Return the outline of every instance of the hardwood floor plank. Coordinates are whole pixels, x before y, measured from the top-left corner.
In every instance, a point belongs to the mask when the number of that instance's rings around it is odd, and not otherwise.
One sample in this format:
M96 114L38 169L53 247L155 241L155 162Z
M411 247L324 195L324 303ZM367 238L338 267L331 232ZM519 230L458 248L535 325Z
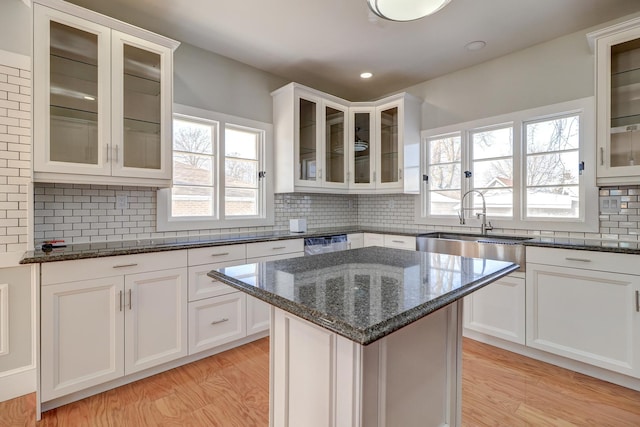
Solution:
M0 427L130 426L191 427L211 426L230 427L268 427L268 389L269 343L267 338L146 379L46 412L41 422L35 423L35 394L0 403ZM632 427L640 426L640 393L468 339L463 339L463 382L462 427L493 426L567 426Z

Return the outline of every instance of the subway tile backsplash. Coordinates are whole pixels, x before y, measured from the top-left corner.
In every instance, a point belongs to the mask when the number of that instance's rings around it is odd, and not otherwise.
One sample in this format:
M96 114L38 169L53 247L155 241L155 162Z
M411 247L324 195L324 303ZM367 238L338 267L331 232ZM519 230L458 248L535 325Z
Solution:
M400 194L382 195L276 194L275 199L275 225L267 227L248 227L223 230L212 229L178 232L156 232L156 190L144 187L107 186L68 184L50 184L36 183L34 188L35 220L34 236L36 245L47 239L63 239L68 243L82 243L181 236L186 235L214 235L225 232L288 230L290 218L306 218L310 229L347 226L382 227L410 230L427 231L438 229L468 231L469 228L416 225L414 219L417 196ZM600 214L600 233L574 233L539 230L527 231L529 235L564 237L613 239L637 241L640 235L640 186L620 186L600 189L600 197L615 195L621 197L622 208L619 214ZM116 209L116 196L127 195L128 205L126 209ZM519 230L495 229L494 233L519 234Z

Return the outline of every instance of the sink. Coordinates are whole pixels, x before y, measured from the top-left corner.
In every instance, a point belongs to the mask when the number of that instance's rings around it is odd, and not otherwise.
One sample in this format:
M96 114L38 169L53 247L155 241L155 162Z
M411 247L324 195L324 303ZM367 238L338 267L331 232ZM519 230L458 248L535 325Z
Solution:
M481 258L499 260L511 262L519 264L520 268L517 271L525 272L525 248L522 243L527 240L532 240L528 237L472 234L444 232L434 232L417 236L416 241L417 250L422 251L448 254L476 258Z

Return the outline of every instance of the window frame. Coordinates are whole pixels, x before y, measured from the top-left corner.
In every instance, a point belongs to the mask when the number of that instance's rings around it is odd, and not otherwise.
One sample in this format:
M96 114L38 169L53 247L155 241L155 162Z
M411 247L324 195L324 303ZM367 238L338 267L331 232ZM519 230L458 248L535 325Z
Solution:
M159 189L157 193L157 231L179 231L264 226L274 226L274 198L273 149L273 128L272 124L174 103L172 121L178 119L202 123L211 122L217 123L217 140L213 142L214 146L213 156L216 162L213 166L215 175L213 179L214 183L214 214L206 217L202 216L176 217L171 216L171 188ZM225 142L225 132L227 124L235 129L242 128L260 131L261 139L258 146L259 170L267 172L265 178L258 180L258 216L237 216L225 217L224 213L225 203ZM173 137L171 151L173 158Z
M595 182L596 169L595 154L595 103L594 96L575 100L467 122L422 131L420 149L421 175L428 175L428 140L459 132L462 137L462 185L461 196L467 191L473 189L473 179L464 179L464 170L470 170L473 162L472 134L479 131L500 128L511 123L513 139L513 217L509 218L488 215L488 219L496 229L580 232L599 232L599 212L598 203L592 202L598 198L598 188ZM561 218L527 217L525 201L526 183L526 170L525 124L569 116L579 115L579 133L580 137L579 160L585 162L585 169L579 177L579 218ZM421 181L420 195L416 204L415 217L416 224L448 226L460 226L458 215L430 215L428 211L428 182ZM479 228L480 221L470 216L465 227ZM465 204L471 205L469 201L465 199Z

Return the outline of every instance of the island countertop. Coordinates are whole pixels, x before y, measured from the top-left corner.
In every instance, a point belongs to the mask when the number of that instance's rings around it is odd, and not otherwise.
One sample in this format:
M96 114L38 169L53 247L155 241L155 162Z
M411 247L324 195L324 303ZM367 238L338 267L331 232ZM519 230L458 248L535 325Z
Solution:
M369 344L455 301L517 269L519 265L508 262L472 258L443 254L377 247L365 248L269 262L261 262L223 268L209 272L209 276L286 311L363 345Z

